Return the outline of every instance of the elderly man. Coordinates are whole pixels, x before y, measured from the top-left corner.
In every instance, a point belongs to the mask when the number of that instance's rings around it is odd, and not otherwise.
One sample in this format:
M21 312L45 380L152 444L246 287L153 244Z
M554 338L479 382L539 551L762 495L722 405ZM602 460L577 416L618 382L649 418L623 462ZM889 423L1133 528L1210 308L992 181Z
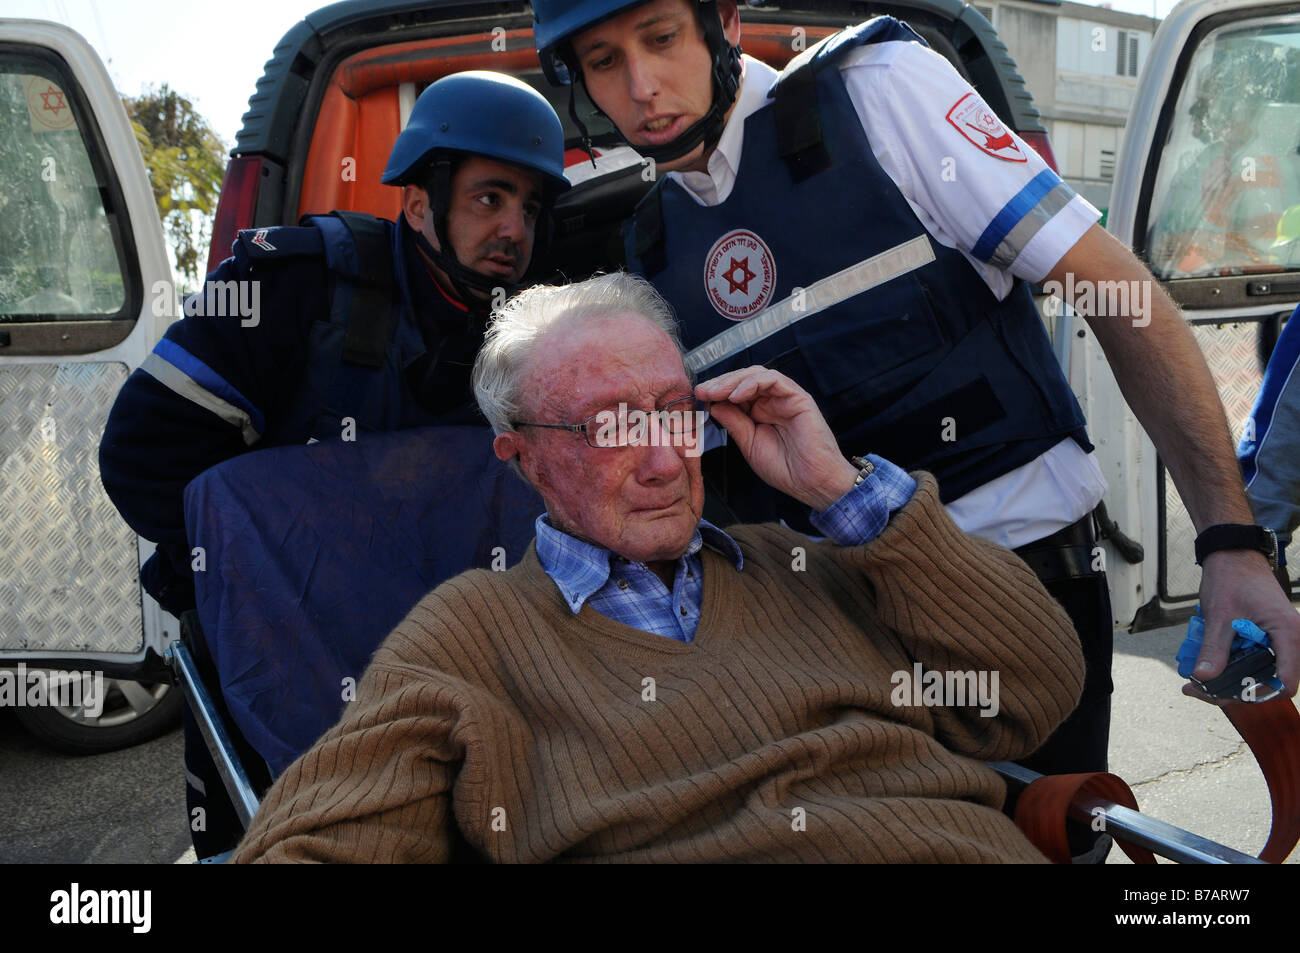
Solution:
M959 531L945 512L930 474L910 476L882 459L845 461L813 400L783 375L761 366L739 370L691 388L669 309L644 281L622 274L521 293L494 316L474 371L476 398L494 428L496 455L514 461L547 503L533 546L513 570L466 572L428 595L380 647L343 719L275 783L234 857L235 861L444 861L459 844L490 860L1018 862L1043 859L1002 813L1004 785L983 760L1015 758L1033 749L1063 720L1078 700L1084 666L1069 619L1014 553ZM776 524L716 528L703 519L697 420L676 410L693 397L705 402L763 480L809 506L826 540L814 541ZM631 426L663 410L660 427Z
M1136 257L1097 224L1099 214L1000 120L956 70L908 27L885 16L849 29L803 54L782 74L742 52L738 0L533 0L535 37L544 72L552 82L581 85L637 152L654 162L657 181L625 231L628 268L648 277L679 313L694 367L719 373L750 362L778 367L811 393L847 450L875 449L904 466L934 472L959 527L1019 551L1074 620L1089 667L1083 699L1069 721L1025 764L1047 774L1106 769L1114 626L1106 579L1095 559L1091 514L1107 488L1078 404L1035 311L1027 283L1042 282L1078 307L1176 485L1199 534L1200 596L1209 622L1195 676L1210 679L1226 667L1234 617L1249 617L1270 632L1288 695L1300 684L1300 619L1269 577L1267 535L1255 523L1232 454L1223 408L1205 359L1177 307ZM796 503L772 494L729 448L711 454L705 473L741 520L802 522ZM1117 281L1155 292L1117 315L1087 293ZM1100 861L1107 848L1086 825L1071 836L1076 857Z

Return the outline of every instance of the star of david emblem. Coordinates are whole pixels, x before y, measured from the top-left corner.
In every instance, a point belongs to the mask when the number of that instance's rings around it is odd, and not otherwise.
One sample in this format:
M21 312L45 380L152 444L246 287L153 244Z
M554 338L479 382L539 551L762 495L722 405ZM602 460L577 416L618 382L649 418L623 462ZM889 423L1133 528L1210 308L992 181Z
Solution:
M747 295L749 282L755 275L749 268L749 258L747 256L741 259L731 257L730 266L723 276L729 282L729 293L740 292ZM739 278L734 277L737 273L741 274Z
M758 235L747 229L739 228L722 235L713 245L704 259L703 277L705 294L716 312L729 321L740 321L761 313L770 303L775 293L776 281L776 263L769 248Z
M68 108L64 100L64 93L52 85L47 90L39 93L43 102L43 109L49 111L57 116L60 110Z

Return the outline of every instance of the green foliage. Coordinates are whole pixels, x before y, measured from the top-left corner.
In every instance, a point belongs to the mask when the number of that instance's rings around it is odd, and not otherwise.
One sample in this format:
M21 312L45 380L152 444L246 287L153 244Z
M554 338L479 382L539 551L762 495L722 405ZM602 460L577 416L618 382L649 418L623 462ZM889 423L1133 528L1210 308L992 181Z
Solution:
M197 284L202 275L200 269L205 264L214 215L225 169L226 147L189 100L164 85L146 88L137 98L122 97L133 126L147 169L163 226L180 272Z

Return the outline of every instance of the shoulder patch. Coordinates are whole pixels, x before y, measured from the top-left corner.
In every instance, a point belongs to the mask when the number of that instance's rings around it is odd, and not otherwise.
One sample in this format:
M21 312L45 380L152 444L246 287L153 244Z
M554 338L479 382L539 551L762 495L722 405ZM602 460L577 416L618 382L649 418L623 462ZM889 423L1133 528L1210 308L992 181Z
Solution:
M969 142L985 153L996 158L1014 162L1026 162L1027 158L1017 144L1014 137L992 110L975 93L966 93L951 107L946 116L947 121Z
M235 246L247 258L253 260L263 260L304 255L321 255L324 249L320 233L315 227L270 227L240 230Z
M249 240L251 244L261 249L268 251L277 251L276 247L266 240L269 229L260 229L255 231Z

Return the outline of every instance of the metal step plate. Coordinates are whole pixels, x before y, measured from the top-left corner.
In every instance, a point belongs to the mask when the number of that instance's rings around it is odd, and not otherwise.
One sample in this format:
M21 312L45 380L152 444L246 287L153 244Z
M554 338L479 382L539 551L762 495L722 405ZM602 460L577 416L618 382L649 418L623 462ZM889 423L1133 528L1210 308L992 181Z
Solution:
M1258 349L1259 321L1243 321L1218 324L1194 324L1190 327L1205 356L1223 402L1234 446L1238 443L1261 386L1263 374L1259 364ZM1168 558L1161 587L1163 597L1172 602L1195 599L1200 585L1200 567L1195 564L1194 547L1195 536L1194 525L1166 469L1164 474L1166 501L1163 526L1168 546ZM1294 576L1300 564L1300 533L1286 550L1288 568Z
M143 645L137 538L115 510L102 487L98 467L98 448L110 407L127 376L126 364L88 363L6 365L0 368L0 497L3 501L3 517L0 521L0 651L133 652Z

